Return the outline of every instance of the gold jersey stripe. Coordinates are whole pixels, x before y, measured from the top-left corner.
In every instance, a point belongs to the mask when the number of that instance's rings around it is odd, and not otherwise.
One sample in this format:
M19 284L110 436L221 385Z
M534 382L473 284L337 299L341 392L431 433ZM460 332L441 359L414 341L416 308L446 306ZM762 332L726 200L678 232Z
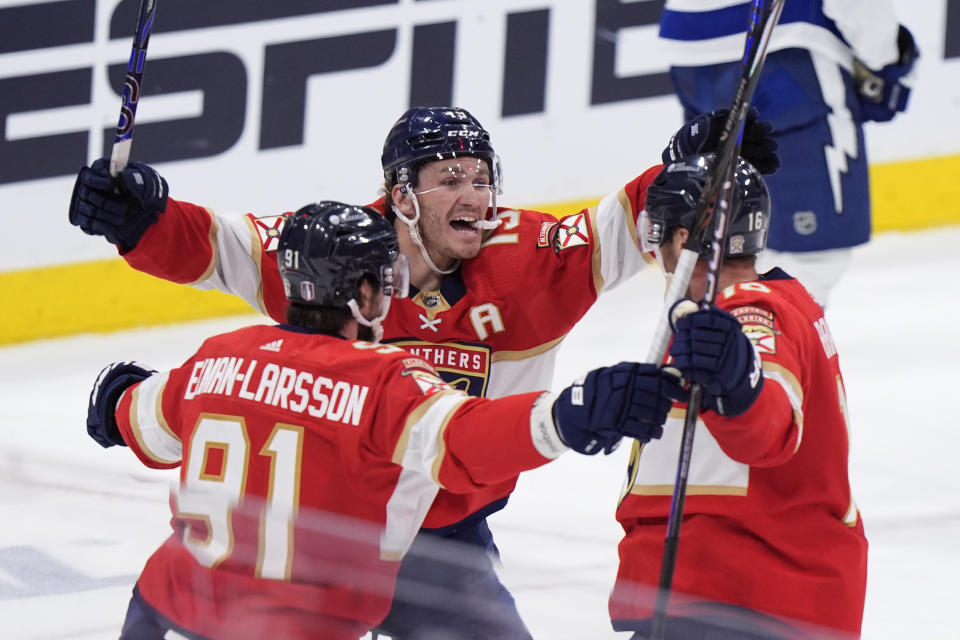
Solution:
M141 387L137 386L132 391L129 419L132 432L141 451L149 458L156 463L163 465L172 465L181 461L178 459L168 459L163 457L148 446L138 416L138 407L140 400L140 393ZM161 395L155 398L156 403L159 404Z
M257 299L260 310L265 315L267 315L266 306L264 300L262 280L263 268L262 264L263 256L263 249L260 239L260 235L256 228L255 224L248 216L244 216L244 220L248 227L250 233L251 253L251 257L260 275L260 282L257 289Z
M687 485L686 495L714 495L747 496L747 487L742 487L715 485ZM672 496L674 489L674 484L667 485L636 485L631 489L630 493L634 495L657 496Z
M566 336L566 335L560 337L538 346L530 349L518 351L495 351L492 355L492 362L505 361L518 361L540 355L552 349L560 343Z
M399 438L392 457L392 462L399 465L402 463L408 444L411 432L413 428L433 407L442 398L452 395L463 396L462 392L452 390L436 393L422 403L408 415L404 428ZM443 423L443 428L446 428L446 420L449 420L449 414ZM454 410L460 405L458 404L454 408Z
M593 244L592 267L594 279L595 290L598 294L603 291L604 285L604 281L602 271L602 249L600 236L597 221L597 207L594 206L587 209L591 238Z

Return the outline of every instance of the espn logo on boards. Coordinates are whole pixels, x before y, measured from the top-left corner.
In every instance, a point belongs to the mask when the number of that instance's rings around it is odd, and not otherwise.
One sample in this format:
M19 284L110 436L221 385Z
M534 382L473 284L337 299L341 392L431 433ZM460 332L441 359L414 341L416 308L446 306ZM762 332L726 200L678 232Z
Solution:
M561 0L507 10L458 0L430 0L411 25L403 24L400 0L284 0L276 3L257 0L166 0L159 6L145 71L143 98L190 94L197 113L143 113L134 133L137 159L151 164L217 156L231 149L252 126L259 150L303 145L308 105L307 81L323 74L355 74L386 65L394 59L409 59L407 71L398 77L408 79L408 104L455 104L454 85L468 80L456 77L458 42L475 21L459 18L465 6L490 14L488 22L503 29L503 55L482 51L484 60L504 60L484 80L500 90L500 115L504 118L545 112L550 48L562 45L549 39L553 9ZM119 104L138 0L60 0L0 6L0 119L3 123L0 156L19 160L0 164L0 185L73 174L92 157L108 154L116 125L99 127L106 112L115 124L115 107L94 98L105 76ZM593 105L671 94L665 72L619 78L615 73L616 39L609 36L624 28L657 24L662 2L623 3L619 0L591 0L596 22L593 42L583 46L593 57L586 82ZM78 129L70 117L46 128L9 126L31 114L93 105L97 108ZM291 18L312 18L331 17L322 24L323 37L284 37ZM108 42L97 41L97 15L109 16ZM164 54L160 42L171 34L177 35L177 55ZM259 39L237 39L234 34L244 25L255 25ZM251 122L247 95L260 100L258 119ZM362 29L350 26L361 8L369 13Z

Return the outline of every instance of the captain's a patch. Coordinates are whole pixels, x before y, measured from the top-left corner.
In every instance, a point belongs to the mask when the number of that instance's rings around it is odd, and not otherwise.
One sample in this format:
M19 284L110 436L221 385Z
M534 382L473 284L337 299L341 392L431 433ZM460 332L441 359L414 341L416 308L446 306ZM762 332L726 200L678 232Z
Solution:
M775 326L775 318L773 312L754 306L744 306L733 309L729 312L741 322L743 331L761 354L775 354L777 350L777 336L779 332Z

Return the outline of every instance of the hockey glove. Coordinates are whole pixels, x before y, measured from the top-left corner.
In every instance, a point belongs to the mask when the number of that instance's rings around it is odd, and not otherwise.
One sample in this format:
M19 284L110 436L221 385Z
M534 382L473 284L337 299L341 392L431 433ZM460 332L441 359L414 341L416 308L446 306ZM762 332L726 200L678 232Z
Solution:
M911 72L919 55L919 51L909 30L901 25L898 32L899 57L896 62L885 66L878 71L869 70L856 60L854 67L854 78L862 114L863 121L872 121L883 122L891 120L897 113L905 111L911 88Z
M698 116L681 127L673 136L662 154L663 164L669 164L687 156L719 152L720 138L729 109L719 109ZM781 165L777 152L778 142L772 137L773 125L767 121L758 121L759 113L755 107L750 107L745 120L740 155L764 175L773 174Z
M87 419L87 431L91 438L105 448L117 445L126 446L119 431L115 418L116 403L127 388L153 375L156 371L134 361L116 362L104 368L100 373L90 394Z
M679 369L687 380L700 384L704 392L705 406L724 416L737 416L747 411L758 397L763 387L762 363L759 354L748 337L743 333L741 323L728 312L714 307L680 316L676 311L680 305L692 305L688 299L679 301L671 314L671 326L675 334L670 349L674 367Z
M552 408L552 414L560 439L570 448L587 455L594 455L602 449L609 453L615 449L624 435L644 442L661 437L665 420L674 400L684 400L687 396L678 378L651 364L622 362L614 366L596 369L560 393Z
M81 168L75 183L69 211L69 222L88 234L104 236L107 240L125 251L133 248L166 207L168 191L167 182L151 167L142 163L132 162L115 178L109 175L109 159L101 158L88 167Z

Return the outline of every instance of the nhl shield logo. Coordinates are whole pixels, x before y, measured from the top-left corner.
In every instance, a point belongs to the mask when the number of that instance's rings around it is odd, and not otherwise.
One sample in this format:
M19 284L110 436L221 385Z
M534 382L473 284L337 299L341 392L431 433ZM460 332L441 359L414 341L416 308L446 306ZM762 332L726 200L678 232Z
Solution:
M806 236L814 234L817 230L818 225L816 213L812 211L798 211L793 214L793 226L794 230L797 234Z

